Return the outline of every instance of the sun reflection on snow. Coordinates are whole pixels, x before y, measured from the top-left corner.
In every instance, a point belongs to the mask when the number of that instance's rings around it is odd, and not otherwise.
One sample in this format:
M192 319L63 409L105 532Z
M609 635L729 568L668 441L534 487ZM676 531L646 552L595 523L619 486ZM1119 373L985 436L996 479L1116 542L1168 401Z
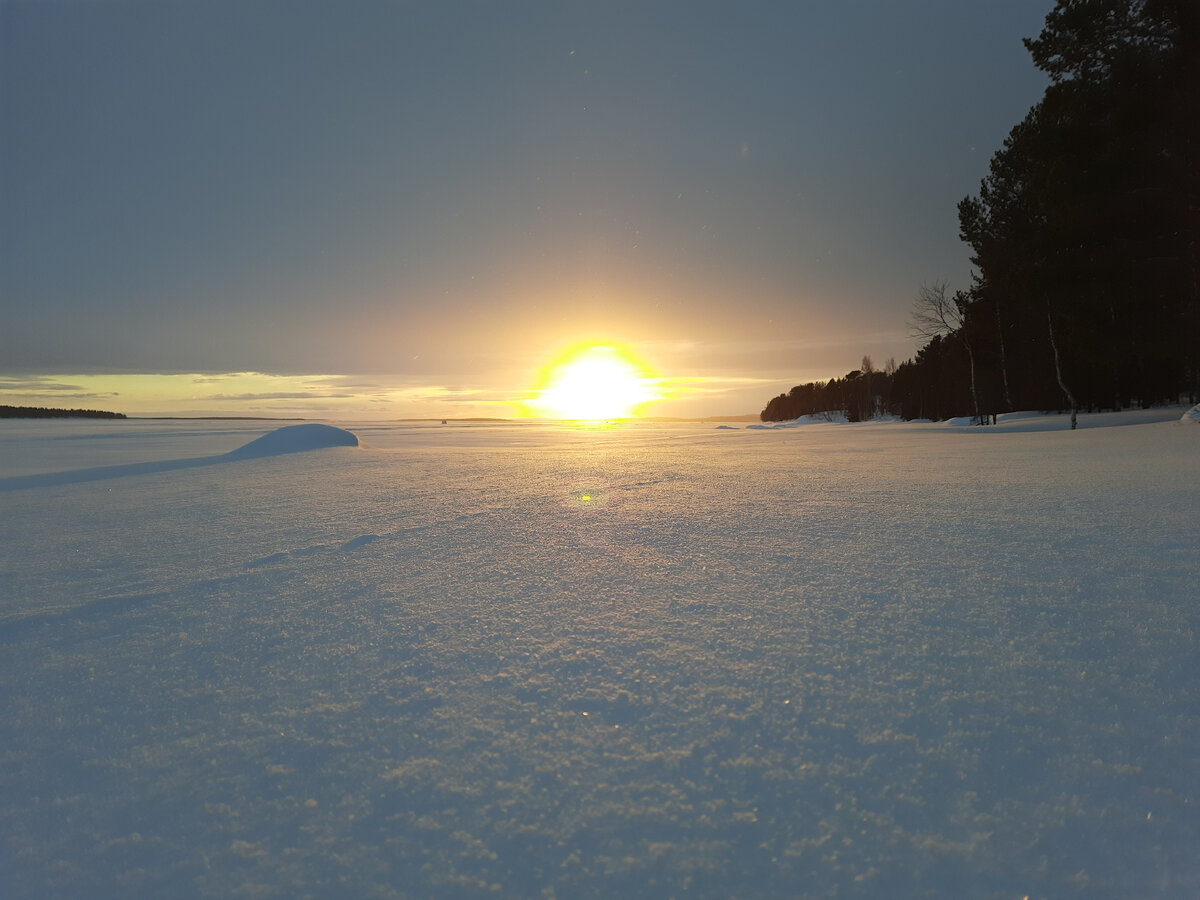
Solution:
M606 498L606 493L604 490L595 488L584 488L571 491L568 496L571 504L579 508L595 507L604 505Z

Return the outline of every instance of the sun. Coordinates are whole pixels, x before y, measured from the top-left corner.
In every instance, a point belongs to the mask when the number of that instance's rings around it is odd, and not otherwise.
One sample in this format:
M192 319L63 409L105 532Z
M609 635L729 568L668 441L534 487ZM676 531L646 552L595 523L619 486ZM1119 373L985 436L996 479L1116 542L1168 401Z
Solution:
M661 398L655 380L641 364L626 351L616 346L590 345L571 351L547 368L528 406L535 415L558 419L601 421L636 417L644 405Z

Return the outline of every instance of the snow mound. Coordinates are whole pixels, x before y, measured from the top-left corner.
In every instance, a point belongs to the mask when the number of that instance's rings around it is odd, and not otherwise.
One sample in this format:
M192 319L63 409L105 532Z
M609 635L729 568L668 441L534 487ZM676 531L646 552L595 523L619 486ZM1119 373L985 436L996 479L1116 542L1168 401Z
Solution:
M848 424L849 420L844 412L833 410L804 415L790 422L782 423L781 427L789 428L815 424Z
M258 438L227 454L228 459L247 459L344 446L358 447L361 443L356 435L344 429L322 424L311 423L281 427Z
M1182 415L1180 419L1181 422L1187 422L1191 421L1200 422L1200 404L1197 404Z
M837 411L827 411L819 413L804 415L794 420L762 425L747 425L747 429L770 430L787 429L816 424L847 424L849 420L843 412Z

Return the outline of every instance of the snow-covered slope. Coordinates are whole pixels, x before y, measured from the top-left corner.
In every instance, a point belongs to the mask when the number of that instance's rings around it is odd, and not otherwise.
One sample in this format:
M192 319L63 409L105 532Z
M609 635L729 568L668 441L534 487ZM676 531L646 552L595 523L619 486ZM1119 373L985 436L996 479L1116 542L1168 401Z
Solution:
M549 427L353 427L371 448L298 453L0 491L0 897L967 897L1192 898L1200 894L1200 606L1200 431L1173 421L1072 432L888 424L747 431L665 424L602 432ZM213 458L261 433L249 427L47 425L0 433L1 478L66 471L149 460Z

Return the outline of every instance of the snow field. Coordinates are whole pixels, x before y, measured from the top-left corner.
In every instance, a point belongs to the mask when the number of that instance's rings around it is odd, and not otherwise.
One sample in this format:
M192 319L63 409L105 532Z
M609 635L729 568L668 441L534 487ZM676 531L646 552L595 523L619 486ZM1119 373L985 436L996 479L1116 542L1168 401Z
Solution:
M910 425L828 425L776 431L645 425L608 433L545 428L350 428L366 445L0 492L0 702L7 735L0 774L0 894L16 897L230 896L561 897L1194 897L1200 890L1200 685L1195 574L1200 568L1200 430L1176 421L1074 432L1011 432ZM104 465L181 457L223 453L262 433L195 437L149 429ZM56 442L53 426L11 437L12 459Z

